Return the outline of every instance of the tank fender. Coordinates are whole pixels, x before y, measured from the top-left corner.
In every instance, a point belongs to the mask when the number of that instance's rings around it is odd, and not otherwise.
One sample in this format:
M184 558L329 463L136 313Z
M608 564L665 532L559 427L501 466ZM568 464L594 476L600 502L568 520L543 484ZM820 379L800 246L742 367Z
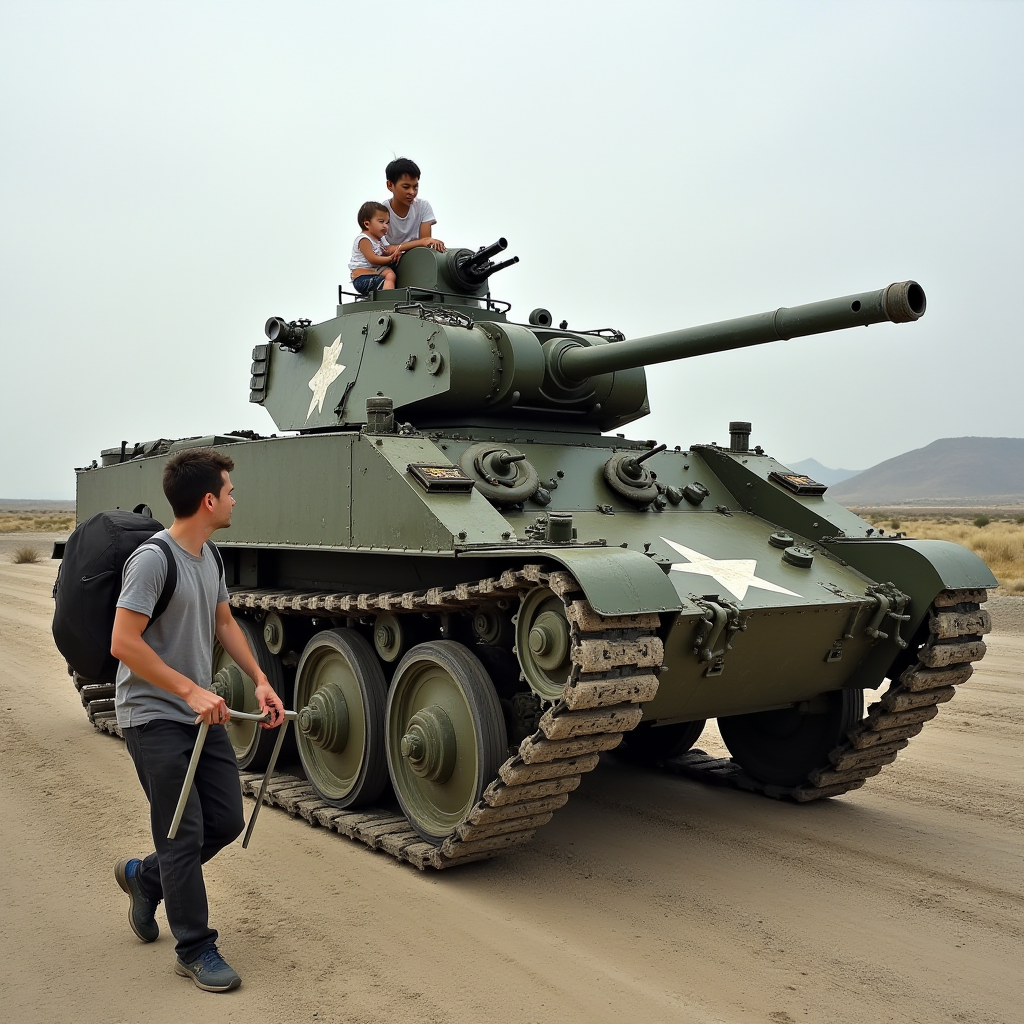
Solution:
M912 620L915 628L936 595L944 589L987 589L997 587L998 582L986 564L977 554L962 546L949 541L876 538L835 538L824 541L824 546L836 556L874 580L881 582L891 582L910 596Z
M593 608L602 615L614 615L648 613L676 613L684 610L684 603L663 570L652 559L637 551L617 547L601 548L552 548L531 549L531 556L536 553L560 564L575 577ZM687 609L697 615L700 610L686 602Z
M824 541L824 546L837 557L877 582L891 582L910 597L906 611L911 620L900 631L905 640L918 635L936 595L943 590L986 589L997 586L998 582L982 559L968 549L949 541L876 538L837 538ZM898 674L902 661L892 662L892 647L887 644L877 644L845 685L853 687L875 687L880 679Z

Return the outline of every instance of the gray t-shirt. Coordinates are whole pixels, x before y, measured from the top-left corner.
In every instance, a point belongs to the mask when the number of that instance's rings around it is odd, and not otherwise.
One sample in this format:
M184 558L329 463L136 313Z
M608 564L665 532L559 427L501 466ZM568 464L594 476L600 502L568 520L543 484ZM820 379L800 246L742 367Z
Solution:
M164 662L208 690L212 681L212 663L216 605L228 599L228 593L216 559L206 546L202 557L194 556L179 546L165 529L154 536L167 542L176 560L178 577L175 591L162 615L145 630L144 639ZM117 670L115 704L118 725L123 728L137 726L154 719L166 719L193 724L197 715L184 700L134 674L122 662ZM124 568L122 590L116 606L151 616L161 593L167 571L166 557L161 549L147 542L140 546L128 559Z

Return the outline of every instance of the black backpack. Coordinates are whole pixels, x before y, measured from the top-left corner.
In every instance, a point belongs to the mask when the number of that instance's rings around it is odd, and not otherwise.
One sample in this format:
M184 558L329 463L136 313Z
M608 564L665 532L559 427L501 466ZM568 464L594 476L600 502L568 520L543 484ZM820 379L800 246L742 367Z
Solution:
M76 528L66 543L63 558L53 590L55 605L52 632L57 648L77 675L98 682L115 681L118 662L110 653L111 637L117 602L121 590L124 565L131 554L165 527L151 516L148 507L139 505L134 511L117 510L100 512ZM177 566L170 547L164 540L151 541L164 552L168 570L163 587L150 619L150 625L165 611L177 585ZM215 545L208 543L223 576L223 561Z

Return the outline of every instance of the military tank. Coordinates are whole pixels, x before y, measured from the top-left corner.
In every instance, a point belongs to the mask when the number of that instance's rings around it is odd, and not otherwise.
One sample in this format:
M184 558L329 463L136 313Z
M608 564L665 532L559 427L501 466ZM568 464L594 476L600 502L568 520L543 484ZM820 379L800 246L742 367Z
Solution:
M490 857L528 841L612 749L638 763L802 803L854 791L894 761L983 656L990 617L981 607L996 580L978 556L953 543L886 535L828 497L826 487L750 445L751 423L732 421L729 444L673 446L614 433L648 412L645 365L883 322L909 323L925 314L925 293L916 282L628 341L614 329L571 331L541 308L519 323L488 288L506 241L478 250L411 250L398 265L396 290L357 297L340 290L336 317L321 323L272 317L251 356L250 401L267 409L279 435L220 435L113 447L77 475L77 519L111 507L143 509L170 523L159 480L165 457L184 446L211 446L232 456L238 504L231 529L218 537L233 608L268 677L297 715L296 743L304 777L280 775L270 784L271 801L419 866L441 868ZM273 735L242 722L228 727L249 790L268 761ZM224 650L215 651L212 684L234 710L254 710L253 685ZM117 733L110 681L77 680L94 725ZM691 749L709 718L715 718L732 758L717 759ZM886 693L865 712L863 693L888 681Z

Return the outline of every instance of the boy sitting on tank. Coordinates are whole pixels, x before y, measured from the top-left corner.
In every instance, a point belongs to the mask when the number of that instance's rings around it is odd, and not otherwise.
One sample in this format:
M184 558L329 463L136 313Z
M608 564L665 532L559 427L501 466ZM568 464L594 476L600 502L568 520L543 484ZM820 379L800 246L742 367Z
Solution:
M392 160L385 169L387 189L391 192L391 198L386 201L390 217L389 242L403 251L420 246L427 246L439 252L445 252L445 245L440 239L432 238L432 226L437 222L430 203L418 196L420 170L417 164L405 157Z
M362 203L357 216L361 231L354 241L349 266L352 282L356 291L364 295L373 290L389 290L395 288L395 273L392 267L400 258L400 251L398 247L389 243L386 237L389 225L389 212L386 206L376 201Z

